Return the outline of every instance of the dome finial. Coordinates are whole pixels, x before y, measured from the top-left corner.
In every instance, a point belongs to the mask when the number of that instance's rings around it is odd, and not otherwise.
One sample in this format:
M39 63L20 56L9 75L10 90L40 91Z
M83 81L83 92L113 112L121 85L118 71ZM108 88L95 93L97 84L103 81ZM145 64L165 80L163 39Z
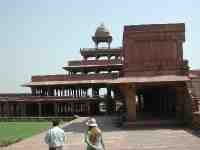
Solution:
M100 23L100 27L106 28L105 27L105 26L104 22L102 22Z
M110 44L112 41L112 37L110 32L105 26L103 22L101 22L101 23L97 28L95 34L92 38L95 43L96 47L97 48L98 48L98 44L102 42L104 42L108 43L108 48L110 48Z

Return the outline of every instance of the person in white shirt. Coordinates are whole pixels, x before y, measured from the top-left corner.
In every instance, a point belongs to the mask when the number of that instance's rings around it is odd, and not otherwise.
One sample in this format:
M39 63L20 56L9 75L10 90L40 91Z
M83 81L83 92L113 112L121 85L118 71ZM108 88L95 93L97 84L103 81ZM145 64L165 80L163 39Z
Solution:
M52 122L53 126L51 129L49 129L45 137L45 141L47 145L48 143L49 147L49 150L63 150L63 148L65 140L65 135L64 130L59 127L58 124L59 126L59 121L57 120L55 120Z

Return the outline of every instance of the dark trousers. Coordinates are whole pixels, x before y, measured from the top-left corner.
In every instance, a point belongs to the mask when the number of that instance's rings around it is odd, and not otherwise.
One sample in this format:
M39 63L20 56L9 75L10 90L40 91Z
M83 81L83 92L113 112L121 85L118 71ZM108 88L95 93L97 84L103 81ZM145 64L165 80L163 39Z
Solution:
M59 147L52 147L48 149L50 150L63 150L63 147L61 146Z

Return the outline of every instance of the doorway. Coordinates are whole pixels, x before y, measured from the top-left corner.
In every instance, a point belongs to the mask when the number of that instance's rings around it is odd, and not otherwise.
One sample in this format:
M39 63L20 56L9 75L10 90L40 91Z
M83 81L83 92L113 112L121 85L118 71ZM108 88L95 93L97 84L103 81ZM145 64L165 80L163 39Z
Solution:
M176 92L174 88L172 87L164 87L153 86L149 87L144 87L140 89L137 91L136 104L137 118L140 119L156 119L154 118L161 119L172 119L176 117Z

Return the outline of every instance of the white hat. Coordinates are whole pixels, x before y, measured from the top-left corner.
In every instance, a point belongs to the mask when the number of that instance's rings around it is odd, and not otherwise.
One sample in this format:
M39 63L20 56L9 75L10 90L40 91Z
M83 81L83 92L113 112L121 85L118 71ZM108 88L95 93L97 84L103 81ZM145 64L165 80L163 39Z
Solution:
M87 126L96 127L98 126L96 122L95 118L90 118L86 123Z

